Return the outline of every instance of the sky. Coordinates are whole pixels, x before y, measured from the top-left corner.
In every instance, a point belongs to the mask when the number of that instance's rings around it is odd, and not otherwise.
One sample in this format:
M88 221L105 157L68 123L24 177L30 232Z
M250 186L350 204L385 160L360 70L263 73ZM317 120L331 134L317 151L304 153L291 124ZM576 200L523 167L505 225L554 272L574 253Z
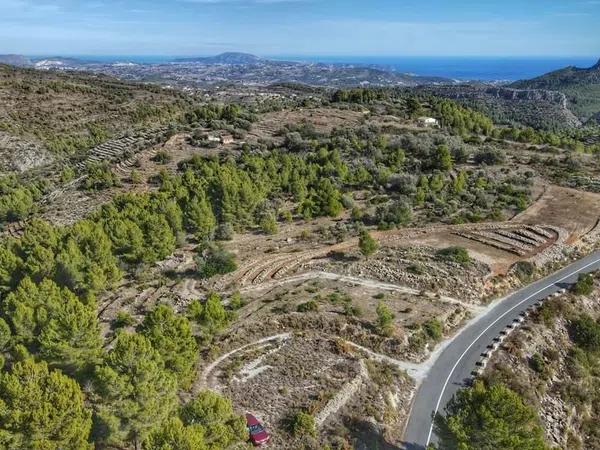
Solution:
M407 56L600 56L600 0L233 0L0 0L0 52L34 55L208 55L228 51L242 51L264 56L314 55Z

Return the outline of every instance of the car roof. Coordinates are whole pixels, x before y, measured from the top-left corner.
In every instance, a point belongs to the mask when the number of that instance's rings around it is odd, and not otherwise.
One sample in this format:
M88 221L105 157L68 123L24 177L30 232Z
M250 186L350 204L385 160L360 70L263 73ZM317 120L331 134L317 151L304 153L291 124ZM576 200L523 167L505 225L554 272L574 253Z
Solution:
M251 414L247 413L246 416L246 420L248 425L251 425L260 424L260 423L256 417Z

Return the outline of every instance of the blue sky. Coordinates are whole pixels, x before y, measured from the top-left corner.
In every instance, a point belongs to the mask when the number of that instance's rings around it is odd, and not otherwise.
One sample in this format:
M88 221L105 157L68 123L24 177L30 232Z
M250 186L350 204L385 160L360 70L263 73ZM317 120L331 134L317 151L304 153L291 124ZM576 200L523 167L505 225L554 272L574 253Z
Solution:
M461 55L516 56L600 56L600 0L292 0L96 0L84 1L62 0L0 0L0 53L94 55L204 55L227 51L245 51L263 56L284 55L320 55L457 56Z

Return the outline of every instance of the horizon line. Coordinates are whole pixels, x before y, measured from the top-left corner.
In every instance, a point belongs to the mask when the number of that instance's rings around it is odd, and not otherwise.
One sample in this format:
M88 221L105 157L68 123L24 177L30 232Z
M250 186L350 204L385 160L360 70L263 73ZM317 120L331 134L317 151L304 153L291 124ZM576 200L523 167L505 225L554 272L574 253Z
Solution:
M540 54L500 54L496 55L472 54L455 54L451 55L433 54L333 54L290 53L288 54L282 53L265 53L229 50L220 52L206 53L187 53L183 54L173 53L106 53L102 52L86 53L54 52L32 53L6 52L0 53L2 55L17 55L29 57L69 57L86 56L109 57L170 57L174 58L185 57L205 57L216 56L228 53L237 53L251 55L261 57L300 57L323 58L337 58L341 57L360 58L600 58L600 53L587 55L579 54L566 55L564 54L550 55Z

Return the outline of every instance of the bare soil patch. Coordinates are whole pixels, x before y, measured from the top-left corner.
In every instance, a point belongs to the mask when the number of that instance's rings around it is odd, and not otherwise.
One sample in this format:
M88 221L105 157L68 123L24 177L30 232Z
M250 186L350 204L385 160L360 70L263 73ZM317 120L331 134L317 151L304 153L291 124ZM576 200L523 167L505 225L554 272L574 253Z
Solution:
M592 193L564 187L549 185L543 195L525 211L514 218L514 222L533 224L547 224L556 226L567 230L569 234L568 242L573 243L596 227L600 218L600 194Z

